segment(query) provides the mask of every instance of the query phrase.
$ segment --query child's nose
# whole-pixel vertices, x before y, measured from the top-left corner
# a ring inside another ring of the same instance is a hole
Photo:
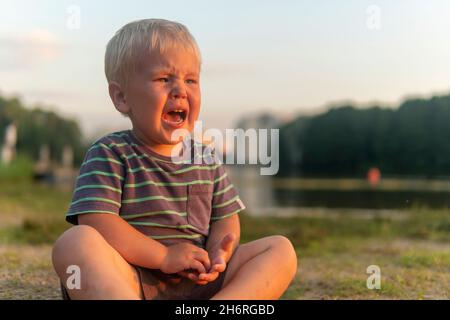
[[[172,97],[175,99],[185,99],[187,96],[185,92],[177,91],[175,92],[173,92]]]
[[[176,99],[183,99],[187,98],[187,94],[185,89],[183,85],[179,84],[176,84],[173,89],[171,93],[171,96]]]

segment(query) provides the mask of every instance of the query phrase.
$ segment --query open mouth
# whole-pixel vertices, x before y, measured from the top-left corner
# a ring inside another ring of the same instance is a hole
[[[179,126],[184,123],[187,117],[187,111],[182,109],[176,109],[171,111],[170,111],[163,114],[162,117],[163,121],[172,126]]]

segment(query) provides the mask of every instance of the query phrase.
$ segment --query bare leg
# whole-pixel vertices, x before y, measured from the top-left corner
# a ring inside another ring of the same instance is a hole
[[[297,259],[295,251],[292,245],[288,239],[282,236],[272,236],[253,241],[240,246],[233,255],[228,264],[227,271],[223,287],[212,299],[216,300],[229,299],[233,300],[254,299],[278,299],[286,289],[296,274],[297,268]]]
[[[87,225],[81,225],[73,227],[65,232],[55,243],[52,254],[53,265],[64,286],[66,287],[67,278],[71,275],[66,272],[68,266],[73,265],[79,266],[81,275],[81,289],[74,289],[68,290],[69,296],[73,299],[141,299],[139,278],[136,270],[111,246],[107,242],[97,230]]]

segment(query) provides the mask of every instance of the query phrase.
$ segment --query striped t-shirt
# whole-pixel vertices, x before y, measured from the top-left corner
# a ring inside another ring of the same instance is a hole
[[[87,152],[78,176],[71,204],[65,219],[72,224],[77,224],[77,215],[89,213],[104,213],[118,215],[139,231],[164,244],[169,245],[183,241],[190,242],[204,248],[211,222],[231,216],[245,208],[221,163],[215,159],[213,152],[206,153],[203,145],[192,144],[190,163],[179,161],[157,154],[140,142],[129,129],[110,134],[95,141]]]

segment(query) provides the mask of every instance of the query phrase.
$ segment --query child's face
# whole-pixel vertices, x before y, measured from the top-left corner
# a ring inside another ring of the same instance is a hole
[[[200,109],[201,97],[199,80],[200,64],[197,58],[192,54],[183,50],[170,49],[162,55],[158,52],[146,53],[138,63],[137,70],[130,79],[125,93],[126,103],[129,109],[129,116],[133,124],[133,129],[138,136],[155,149],[174,146],[179,140],[171,140],[172,132],[177,129],[185,129],[191,132],[198,117]]]

